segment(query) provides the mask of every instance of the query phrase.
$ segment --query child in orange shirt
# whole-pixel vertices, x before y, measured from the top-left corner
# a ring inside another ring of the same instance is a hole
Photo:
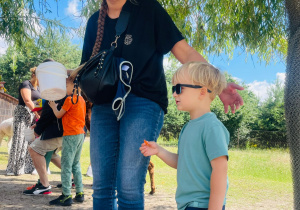
[[[56,199],[49,202],[50,205],[71,206],[72,204],[72,197],[71,193],[72,181],[72,174],[73,172],[74,181],[76,188],[76,192],[75,201],[82,202],[84,201],[84,197],[81,172],[80,159],[82,147],[84,140],[84,130],[86,110],[85,102],[82,96],[78,94],[73,97],[73,102],[77,101],[77,96],[79,101],[75,104],[72,103],[71,97],[74,85],[72,79],[68,78],[66,82],[67,94],[68,96],[65,101],[60,111],[57,110],[57,104],[51,100],[49,104],[57,118],[62,118],[63,130],[63,141],[62,145],[61,166],[62,195]]]

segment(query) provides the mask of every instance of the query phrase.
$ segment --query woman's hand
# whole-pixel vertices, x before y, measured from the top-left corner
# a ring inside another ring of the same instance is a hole
[[[243,105],[243,101],[242,97],[238,94],[237,90],[244,90],[244,88],[234,83],[228,83],[228,85],[227,86],[219,96],[220,100],[223,102],[224,106],[225,113],[229,112],[228,111],[228,106],[232,107],[231,108],[231,112],[235,114],[235,110],[239,109],[240,106]]]
[[[40,116],[37,111],[35,111],[33,112],[36,118],[39,119],[40,119]]]

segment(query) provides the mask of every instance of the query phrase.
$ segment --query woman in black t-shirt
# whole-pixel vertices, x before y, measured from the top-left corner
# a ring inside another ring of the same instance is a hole
[[[112,109],[112,104],[94,104],[92,109],[90,139],[90,151],[93,176],[93,209],[144,209],[144,187],[147,168],[150,158],[143,156],[138,149],[144,140],[156,141],[162,127],[164,115],[167,111],[168,100],[166,82],[163,67],[163,56],[171,51],[181,64],[191,61],[207,62],[201,55],[188,44],[167,13],[156,0],[103,0],[100,10],[91,16],[88,21],[84,40],[81,65],[102,50],[110,48],[111,44],[115,39],[115,26],[122,9],[130,12],[130,17],[127,29],[117,41],[117,47],[113,55],[123,58],[133,64],[133,73],[131,83],[131,93],[127,96],[125,111],[123,116],[118,122],[117,115]],[[229,104],[233,110],[243,104],[243,100],[235,90],[244,88],[230,84],[220,97],[224,104],[226,113]]]
[[[28,143],[25,139],[24,132],[25,128],[29,127],[33,121],[33,117],[39,118],[38,112],[31,113],[31,110],[34,109],[34,101],[41,98],[40,92],[38,86],[38,81],[35,73],[36,67],[30,69],[31,73],[31,79],[25,81],[20,84],[19,89],[19,103],[16,107],[14,111],[14,115],[13,128],[14,131],[12,140],[12,144],[7,167],[6,172],[7,175],[18,175],[32,173],[34,169],[32,161],[27,149]]]

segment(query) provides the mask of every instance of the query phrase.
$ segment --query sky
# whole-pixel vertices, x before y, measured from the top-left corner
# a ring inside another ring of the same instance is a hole
[[[264,61],[260,61],[256,55],[247,55],[237,48],[234,52],[232,59],[228,59],[227,55],[222,54],[219,56],[208,56],[209,62],[224,72],[226,71],[231,75],[238,81],[247,84],[250,90],[259,97],[261,101],[265,100],[268,96],[267,91],[274,83],[277,78],[283,83],[285,79],[286,66],[284,62],[285,61],[271,62],[267,65]],[[83,5],[79,0],[58,0],[58,3],[52,1],[48,1],[53,13],[45,15],[49,18],[55,18],[62,21],[63,24],[72,27],[78,28],[80,24],[84,24],[87,20],[80,18],[80,11]],[[72,40],[72,43],[77,44],[82,48],[82,42],[83,38],[77,36],[76,34],[72,33],[70,36]],[[5,41],[0,36],[0,54],[4,54],[7,47]],[[275,58],[274,60],[280,60],[276,58]],[[37,4],[36,8],[39,8]],[[34,1],[39,2],[39,0]]]

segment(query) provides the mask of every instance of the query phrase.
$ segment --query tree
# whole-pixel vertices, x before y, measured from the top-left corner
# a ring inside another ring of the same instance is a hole
[[[225,53],[231,56],[235,47],[239,47],[251,54],[258,53],[261,59],[268,61],[278,52],[284,58],[287,51],[287,28],[285,14],[284,0],[213,0],[192,0],[188,1],[180,0],[158,0],[170,15],[178,27],[191,45],[204,55]],[[35,0],[16,0],[14,1],[0,1],[0,35],[9,41],[22,45],[26,40],[44,36],[44,31],[39,30],[39,27],[54,26],[66,29],[59,21],[47,19],[44,15],[52,12],[48,2],[57,2],[57,6],[60,6],[58,0],[39,0],[39,4],[34,4]],[[90,0],[81,0],[83,6],[82,11],[82,15],[87,18],[94,12],[99,9],[100,1]]]
[[[53,58],[54,60],[63,64],[68,68],[74,68],[78,66],[80,62],[81,51],[78,45],[73,45],[70,40],[66,34],[61,34],[57,31],[53,34],[51,30],[46,30],[48,31],[43,38],[39,39],[39,46],[32,40],[24,43],[22,47],[16,46],[10,46],[7,50],[6,54],[0,57],[0,67],[3,80],[7,81],[6,85],[7,93],[15,97],[18,97],[18,88],[19,84],[25,80],[30,78],[30,74],[29,69],[37,65],[47,58]]]
[[[252,144],[257,144],[260,148],[281,147],[287,147],[286,129],[286,125],[284,107],[284,87],[282,83],[277,79],[274,84],[274,85],[269,88],[268,93],[268,97],[259,107],[258,115],[257,119],[253,125],[253,129],[251,132],[251,136],[253,140]]]
[[[300,209],[300,147],[300,111],[299,107],[300,101],[300,67],[299,62],[300,49],[299,45],[300,41],[300,7],[299,0],[285,0],[288,17],[289,30],[288,37],[288,45],[287,66],[286,75],[285,98],[285,109],[287,130],[287,134],[291,156],[292,169],[294,188],[294,209]]]
[[[243,98],[245,106],[243,106],[233,114],[230,112],[227,114],[224,113],[224,107],[221,101],[218,97],[214,100],[211,106],[211,111],[215,113],[220,121],[225,125],[228,130],[230,134],[230,147],[241,148],[245,148],[249,138],[249,134],[253,126],[253,122],[257,120],[257,117],[259,100],[248,88],[245,84],[241,84],[244,88],[244,90],[239,92]],[[240,82],[234,80],[232,76],[226,73],[225,74],[226,78],[228,82],[233,82],[237,84]]]
[[[62,30],[69,28],[61,24],[59,20],[46,18],[45,15],[52,12],[50,7],[48,1],[44,0],[39,0],[38,2],[33,0],[19,0],[11,1],[5,0],[0,2],[0,36],[10,43],[13,43],[17,45],[22,46],[27,42],[31,40],[36,38],[43,37],[46,32],[43,28],[51,27],[49,28],[58,27]],[[57,0],[53,0],[51,1],[57,2]]]
[[[232,56],[234,48],[239,47],[246,52],[252,54],[257,53],[262,60],[269,61],[278,53],[285,59],[287,51],[287,30],[285,14],[284,0],[227,0],[191,0],[187,1],[181,0],[158,0],[170,15],[177,26],[192,46],[204,55],[213,54],[219,54],[223,52],[228,55]],[[87,18],[92,14],[99,9],[99,1],[86,0],[86,5],[83,9],[81,14]]]
[[[218,54],[223,52],[231,56],[235,47],[242,47],[246,52],[251,54],[258,53],[259,57],[268,62],[278,52],[284,59],[287,54],[287,74],[285,96],[285,104],[288,136],[291,152],[294,182],[295,202],[295,209],[300,209],[300,141],[300,110],[298,107],[300,100],[300,89],[299,84],[300,78],[299,51],[300,35],[299,31],[300,21],[300,7],[299,0],[192,0],[186,1],[182,0],[159,0],[163,5],[181,30],[183,34],[187,37],[190,44],[203,54],[211,53]],[[32,23],[35,18],[31,16],[34,12],[33,0],[24,1],[20,0],[14,1],[0,1],[0,36],[4,36],[6,39],[18,44],[23,44],[22,40],[29,39],[31,36],[24,28],[34,28]],[[87,6],[88,12],[82,13],[90,17],[92,10],[97,8],[95,3],[91,0],[81,1],[89,3],[87,5],[93,4],[92,9]],[[45,6],[45,11],[48,11],[47,0],[41,1]],[[288,17],[288,25],[286,22],[286,16],[285,11],[287,11]],[[43,17],[43,13],[36,13],[38,17]],[[288,38],[288,54],[287,51],[287,36]],[[24,11],[28,11],[25,15]]]
[[[176,103],[172,95],[172,77],[177,68],[179,67],[178,62],[173,59],[169,59],[169,64],[166,69],[165,72],[167,85],[168,93],[168,101],[169,99],[168,108],[168,112],[164,117],[164,122],[163,127],[161,131],[161,135],[168,141],[170,141],[173,139],[178,139],[181,130],[184,124],[188,122],[189,118],[189,113],[187,112],[178,111],[177,108]]]

